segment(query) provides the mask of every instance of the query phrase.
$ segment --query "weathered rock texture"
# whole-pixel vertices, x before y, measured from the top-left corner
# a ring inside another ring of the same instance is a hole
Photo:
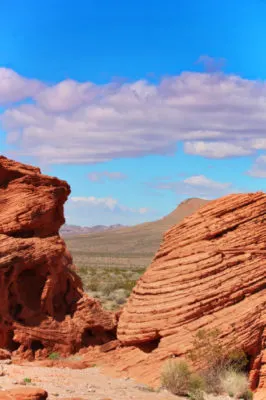
[[[89,345],[106,344],[100,348],[92,347],[87,353],[87,362],[96,358],[104,360],[121,373],[121,371],[150,383],[158,382],[161,364],[170,356],[184,357],[191,347],[194,334],[201,328],[220,329],[220,338],[227,347],[241,347],[250,356],[251,382],[252,388],[260,387],[263,394],[266,387],[266,196],[264,193],[233,195],[209,203],[166,233],[163,242],[150,267],[136,285],[120,317],[116,341],[115,331],[118,314],[112,314],[102,310],[98,302],[84,295],[80,280],[74,271],[71,257],[58,233],[59,228],[64,223],[63,206],[71,190],[66,182],[42,175],[39,169],[14,162],[0,156],[0,347],[14,351],[30,359],[46,357],[49,352],[56,351],[67,354]]]
[[[44,390],[40,388],[26,388],[21,387],[19,388],[6,390],[4,391],[0,391],[0,400],[46,400],[48,396],[48,393]]]
[[[226,347],[241,347],[250,357],[252,387],[266,387],[266,355],[265,351],[266,301],[266,195],[262,193],[231,195],[207,204],[181,223],[168,231],[164,236],[164,240],[151,265],[138,282],[131,295],[121,315],[118,326],[117,337],[124,345],[139,347],[139,351],[131,347],[131,357],[129,351],[121,368],[148,380],[159,379],[161,362],[170,355],[184,357],[191,347],[193,335],[201,328],[211,329],[218,328],[221,333],[220,337]]]
[[[46,356],[51,350],[66,353],[74,352],[84,345],[104,343],[113,337],[117,319],[110,313],[103,311],[99,303],[83,294],[81,281],[73,270],[72,259],[63,241],[57,233],[64,220],[63,206],[71,190],[67,183],[58,179],[42,175],[39,169],[11,161],[4,157],[0,157],[0,291],[1,295],[0,310],[0,347],[21,353],[29,358]]]

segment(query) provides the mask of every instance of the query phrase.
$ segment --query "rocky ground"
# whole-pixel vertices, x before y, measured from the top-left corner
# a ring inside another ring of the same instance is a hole
[[[134,380],[126,378],[112,378],[104,375],[98,367],[87,368],[80,370],[76,370],[68,368],[43,367],[33,364],[21,366],[9,364],[3,367],[4,375],[0,377],[0,385],[2,389],[9,389],[15,387],[25,386],[30,387],[34,386],[44,388],[49,394],[48,400],[68,398],[80,398],[88,400],[123,400],[127,399],[150,400],[154,399],[168,400],[177,399],[177,397],[171,395],[166,392],[158,393],[152,391],[148,386],[136,383]]]
[[[166,391],[156,392],[147,386],[138,383],[132,379],[126,377],[122,378],[113,378],[104,374],[98,367],[94,367],[78,370],[68,368],[46,367],[40,366],[36,363],[29,363],[31,364],[21,366],[12,364],[0,366],[0,382],[1,390],[8,390],[12,388],[20,388],[23,390],[27,387],[39,387],[45,389],[48,393],[48,400],[72,399],[75,400],[81,399],[90,400],[177,400],[182,398],[170,394]],[[230,399],[225,396],[215,397],[209,396],[207,400],[225,400]],[[2,398],[0,391],[0,399]]]

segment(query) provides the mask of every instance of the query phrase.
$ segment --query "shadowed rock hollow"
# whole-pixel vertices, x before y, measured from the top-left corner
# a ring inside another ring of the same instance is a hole
[[[193,335],[201,328],[211,329],[218,328],[221,333],[221,338],[225,346],[242,347],[250,359],[251,379],[252,387],[266,387],[266,343],[266,195],[262,193],[230,195],[205,205],[181,223],[168,231],[164,236],[164,240],[151,265],[137,283],[120,317],[117,334],[119,340],[125,345],[139,347],[147,351],[132,352],[132,359],[128,356],[127,368],[137,375],[146,376],[147,380],[158,379],[161,362],[170,355],[184,356],[191,347]],[[144,359],[140,367],[140,358]]]
[[[103,311],[99,303],[83,294],[81,281],[73,270],[72,259],[63,241],[57,233],[64,221],[63,205],[71,191],[67,183],[58,179],[42,175],[39,169],[25,165],[0,157],[0,291],[1,295],[0,310],[0,346],[22,354],[29,358],[46,356],[48,352],[55,351],[66,353],[77,351],[80,347],[92,344],[100,344],[104,343],[112,338],[116,323],[115,317],[110,313]]]

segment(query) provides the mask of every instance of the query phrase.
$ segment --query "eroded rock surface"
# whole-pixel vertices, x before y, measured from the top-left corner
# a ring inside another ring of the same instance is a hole
[[[48,393],[44,390],[40,388],[26,388],[20,387],[22,388],[8,389],[10,390],[0,391],[0,400],[46,400],[48,396]]]
[[[84,364],[101,360],[117,371],[150,384],[158,383],[163,362],[171,356],[184,357],[191,348],[193,337],[200,328],[213,329],[218,327],[224,346],[241,347],[249,355],[251,387],[260,389],[259,394],[263,398],[266,388],[266,198],[264,193],[233,195],[209,203],[166,233],[162,244],[151,265],[138,282],[121,314],[113,314],[102,309],[98,301],[90,298],[83,293],[81,281],[74,271],[71,257],[58,233],[59,228],[64,222],[63,206],[70,192],[69,184],[58,179],[42,175],[39,169],[24,165],[0,156],[0,347],[12,351],[29,359],[42,359],[52,352],[67,354],[75,352],[85,346],[102,345],[88,349]],[[119,316],[117,336],[115,332]]]
[[[0,347],[22,354],[29,359],[46,357],[51,351],[58,351],[65,354],[79,350],[82,346],[105,343],[114,337],[114,332],[116,325],[116,318],[113,314],[103,311],[99,303],[95,300],[88,297],[83,293],[81,281],[73,270],[72,259],[63,241],[57,233],[64,220],[63,206],[71,190],[67,183],[56,178],[42,175],[39,169],[25,165],[0,157],[0,291],[1,295],[0,310]]]
[[[221,333],[220,338],[226,347],[242,347],[250,359],[252,387],[266,388],[265,369],[266,358],[265,351],[266,299],[266,195],[262,193],[231,195],[209,203],[166,233],[162,244],[151,265],[137,283],[120,317],[117,337],[124,345],[131,346],[130,350],[124,349],[124,364],[120,369],[150,381],[158,379],[162,362],[169,356],[185,357],[191,347],[193,335],[201,328],[210,329],[218,328]],[[116,354],[118,364],[121,351]]]

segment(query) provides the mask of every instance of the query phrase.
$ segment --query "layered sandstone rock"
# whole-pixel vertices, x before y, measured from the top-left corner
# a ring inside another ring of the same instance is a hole
[[[120,368],[136,376],[140,376],[150,382],[159,378],[161,362],[170,356],[184,357],[191,347],[194,335],[201,327],[209,330],[219,328],[220,338],[225,346],[241,347],[250,357],[252,387],[266,387],[265,374],[266,278],[266,195],[262,193],[231,195],[209,203],[166,233],[162,244],[151,265],[138,282],[124,308],[118,324],[118,339],[125,345],[134,347],[122,350],[125,354],[124,363],[120,362]],[[118,365],[123,353],[118,351],[115,356]]]
[[[120,317],[116,339],[115,332],[118,315],[103,311],[99,303],[83,294],[80,280],[74,271],[71,257],[58,233],[59,228],[64,223],[63,206],[71,190],[66,182],[42,175],[39,169],[11,161],[0,157],[0,344],[0,348],[16,351],[30,359],[44,357],[54,350],[65,354],[76,351],[85,346],[109,343],[100,348],[94,347],[87,354],[87,363],[98,357],[119,371],[148,383],[158,383],[161,365],[170,356],[185,357],[191,346],[194,335],[201,328],[211,329],[218,328],[223,345],[243,348],[250,358],[251,380],[252,388],[260,387],[264,397],[266,385],[266,197],[264,193],[233,195],[209,203],[166,233],[162,244],[151,265],[135,287]]]
[[[20,387],[22,388],[8,389],[10,390],[0,391],[0,400],[46,400],[48,396],[48,393],[44,390],[40,388],[26,388]]]
[[[0,347],[14,351],[18,349],[18,353],[22,353],[29,358],[46,356],[51,350],[66,353],[77,351],[80,347],[92,344],[102,344],[114,337],[114,331],[116,324],[116,318],[110,313],[103,311],[99,303],[83,294],[81,281],[73,270],[72,259],[63,241],[57,233],[64,220],[63,206],[71,190],[67,183],[58,179],[42,175],[39,169],[11,161],[4,157],[0,157],[0,291],[1,295],[0,310]]]

